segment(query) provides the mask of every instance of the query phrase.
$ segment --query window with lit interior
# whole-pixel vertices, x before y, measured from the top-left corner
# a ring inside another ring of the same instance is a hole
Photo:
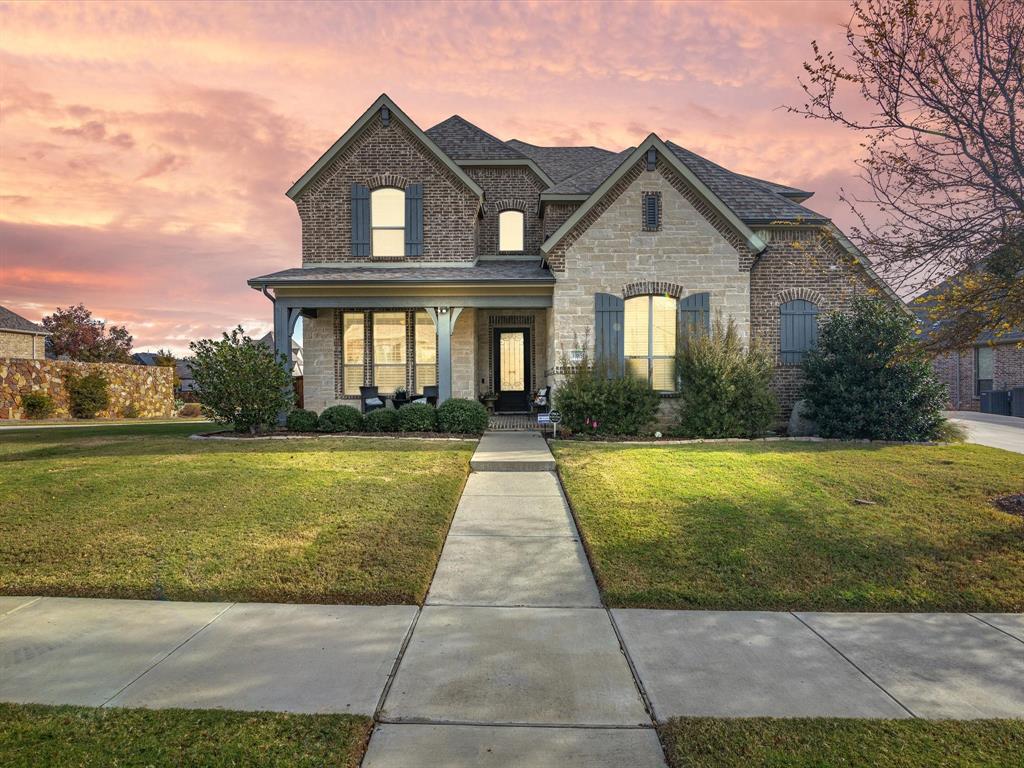
[[[640,296],[625,300],[624,323],[624,349],[626,370],[628,374],[648,382],[654,390],[661,392],[673,392],[676,387],[675,362],[677,315],[677,300],[667,296]]]
[[[524,234],[525,218],[523,212],[514,210],[506,210],[499,213],[499,251],[504,252],[522,252],[524,248]]]
[[[371,199],[372,256],[377,257],[402,257],[405,253],[405,191],[394,188],[383,188],[372,191]]]

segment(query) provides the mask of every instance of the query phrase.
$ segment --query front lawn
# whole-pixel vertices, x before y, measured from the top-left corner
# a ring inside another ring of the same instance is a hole
[[[325,438],[308,440],[190,441],[187,435],[208,428],[198,424],[141,425],[0,432],[0,594],[322,603],[411,603],[423,600],[467,473],[473,443]]]
[[[669,763],[675,768],[750,768],[755,765],[776,768],[824,768],[831,765],[849,768],[973,768],[980,765],[989,768],[1017,768],[1024,753],[1024,721],[1012,720],[937,721],[919,720],[791,719],[737,719],[684,718],[673,720],[660,728]]]
[[[617,446],[560,442],[554,446],[559,468],[604,597],[611,606],[691,609],[890,611],[1024,611],[1024,518],[1000,511],[988,502],[992,497],[1024,490],[1024,456],[979,446],[883,446],[818,443],[737,443],[684,446]]]
[[[319,715],[192,710],[101,709],[83,707],[0,704],[0,764],[9,768],[44,766],[51,768],[80,768],[84,766],[135,766],[148,768],[274,766],[293,768],[329,766],[356,768],[360,763],[372,724],[370,718],[350,715]]]

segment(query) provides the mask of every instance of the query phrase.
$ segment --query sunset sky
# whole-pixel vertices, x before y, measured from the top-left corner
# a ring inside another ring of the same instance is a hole
[[[785,112],[782,105],[802,103],[798,79],[813,40],[841,52],[848,2],[508,3],[47,3],[0,3],[0,303],[36,322],[55,307],[84,302],[98,317],[129,327],[138,350],[166,347],[184,353],[190,341],[241,324],[254,336],[270,329],[270,303],[244,283],[248,277],[300,265],[299,219],[285,191],[381,92],[386,92],[424,129],[456,112],[497,136],[542,144],[593,144],[616,150],[639,143],[651,130],[737,171],[817,191],[807,204],[846,227],[852,219],[836,196],[840,186],[853,187],[859,137]]]

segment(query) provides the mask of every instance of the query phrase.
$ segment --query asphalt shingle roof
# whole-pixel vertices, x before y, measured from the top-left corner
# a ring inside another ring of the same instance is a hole
[[[567,147],[557,146],[537,146],[513,139],[504,143],[532,159],[556,184],[616,155],[614,151],[592,146]]]
[[[508,260],[480,261],[470,267],[364,267],[360,266],[300,268],[289,269],[249,279],[251,285],[326,283],[386,283],[407,282],[411,283],[428,282],[442,283],[465,282],[471,283],[516,282],[553,283],[554,279],[548,269],[540,265],[538,259],[524,260]]]
[[[595,190],[618,168],[636,148],[628,148],[616,154],[611,154],[592,165],[567,178],[545,192],[552,194],[590,194]]]
[[[48,332],[41,326],[34,323],[4,307],[0,305],[0,330],[20,332],[36,334],[47,334]]]
[[[426,130],[426,135],[447,155],[454,160],[525,160],[524,155],[504,142],[457,115],[454,115],[444,121]]]

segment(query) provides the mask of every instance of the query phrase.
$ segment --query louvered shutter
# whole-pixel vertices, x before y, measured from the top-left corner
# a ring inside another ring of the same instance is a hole
[[[607,364],[609,377],[622,375],[624,368],[624,299],[612,294],[597,293],[595,297],[595,359]]]
[[[649,194],[644,197],[644,215],[645,229],[649,231],[655,231],[659,228],[658,215],[658,201],[657,196],[653,194]]]
[[[780,305],[780,346],[781,362],[785,364],[798,364],[802,362],[805,352],[816,347],[818,307],[813,303],[805,300],[794,300]]]
[[[406,257],[423,255],[423,188],[421,184],[413,184],[406,188],[405,207],[405,253]]]
[[[370,220],[370,192],[367,186],[353,183],[351,190],[352,219],[351,223],[352,237],[352,257],[366,257],[370,256],[371,225]]]
[[[710,333],[711,318],[710,307],[710,294],[705,292],[690,295],[678,301],[678,333],[681,340],[684,335],[693,336]]]

